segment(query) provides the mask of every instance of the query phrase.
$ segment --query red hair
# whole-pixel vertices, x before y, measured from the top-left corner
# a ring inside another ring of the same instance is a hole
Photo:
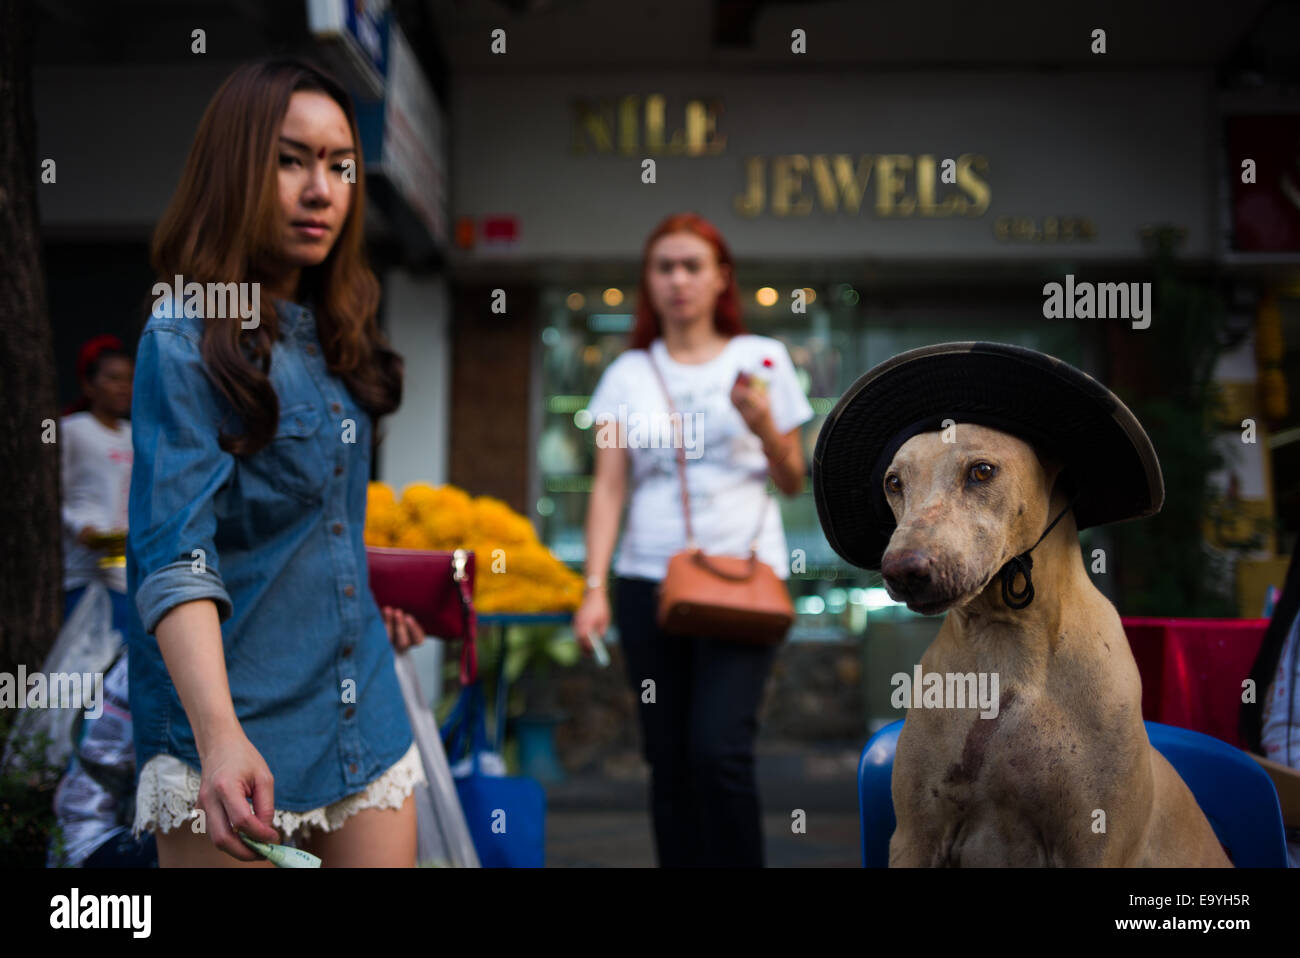
[[[694,212],[671,214],[657,225],[649,236],[643,250],[640,288],[630,343],[631,349],[646,349],[656,337],[662,336],[662,324],[650,301],[648,293],[650,251],[659,238],[672,233],[688,232],[708,242],[713,247],[718,265],[728,267],[729,281],[727,286],[718,296],[715,304],[713,321],[716,331],[729,338],[746,332],[741,318],[740,301],[733,257],[719,230],[710,222]]]

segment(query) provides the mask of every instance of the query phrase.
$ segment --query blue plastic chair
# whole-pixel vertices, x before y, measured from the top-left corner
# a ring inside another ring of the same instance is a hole
[[[1288,867],[1285,833],[1277,791],[1267,773],[1246,753],[1218,739],[1198,732],[1149,721],[1145,723],[1151,744],[1162,753],[1187,784],[1236,867]],[[863,867],[888,867],[889,842],[896,825],[891,792],[892,768],[898,736],[903,724],[902,720],[887,725],[872,736],[864,749],[859,766],[859,794]]]

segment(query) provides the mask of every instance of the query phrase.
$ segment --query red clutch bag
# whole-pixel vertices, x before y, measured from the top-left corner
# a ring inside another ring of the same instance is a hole
[[[366,550],[370,589],[378,607],[388,606],[402,610],[413,616],[427,635],[447,640],[463,640],[461,671],[461,682],[466,685],[477,677],[476,620],[472,599],[475,559],[473,551],[458,549],[453,552],[403,549],[368,546]]]

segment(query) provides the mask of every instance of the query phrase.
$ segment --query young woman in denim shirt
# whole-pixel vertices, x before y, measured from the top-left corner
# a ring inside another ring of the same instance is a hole
[[[182,285],[180,301],[156,285],[154,310],[139,341],[132,412],[135,463],[130,499],[127,581],[138,617],[130,633],[129,690],[139,770],[135,830],[155,832],[161,866],[267,864],[235,834],[273,843],[290,837],[330,865],[413,866],[417,835],[412,789],[424,779],[395,673],[393,649],[423,640],[413,618],[376,606],[368,587],[363,531],[374,422],[401,402],[402,364],[376,327],[379,286],[363,255],[364,181],[356,122],[348,95],[331,78],[300,61],[270,61],[239,67],[216,93],[200,124],[176,193],[154,236],[153,265],[166,288]],[[236,304],[259,304],[244,317]],[[184,287],[202,283],[201,298]]]

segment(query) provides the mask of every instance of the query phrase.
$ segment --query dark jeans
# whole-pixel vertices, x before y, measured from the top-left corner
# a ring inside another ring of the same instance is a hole
[[[127,831],[116,836],[103,844],[86,858],[83,863],[83,868],[147,868],[158,867],[156,840],[153,834],[143,833],[138,840],[133,838],[131,832]]]
[[[615,580],[615,611],[628,677],[637,700],[644,755],[651,768],[651,802],[658,861],[661,867],[763,867],[764,859],[762,823],[754,766],[754,740],[757,730],[757,712],[776,649],[698,637],[677,637],[660,632],[656,623],[656,581],[619,577]],[[647,702],[646,679],[654,680],[654,702]]]

